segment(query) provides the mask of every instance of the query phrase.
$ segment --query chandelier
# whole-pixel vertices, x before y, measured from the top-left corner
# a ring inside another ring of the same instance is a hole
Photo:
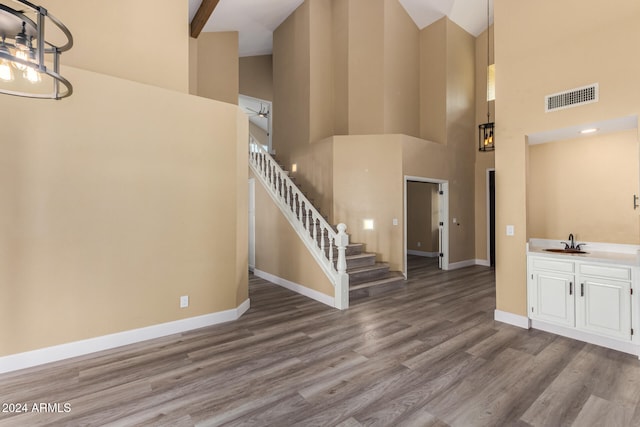
[[[73,91],[71,83],[60,74],[60,57],[61,53],[70,49],[74,43],[70,32],[64,24],[52,15],[43,7],[35,5],[26,0],[12,0],[20,5],[21,9],[17,10],[0,2],[0,93],[17,96],[46,99],[60,99],[70,96]],[[47,36],[62,40],[63,43],[47,40]],[[47,33],[44,32],[47,25]]]

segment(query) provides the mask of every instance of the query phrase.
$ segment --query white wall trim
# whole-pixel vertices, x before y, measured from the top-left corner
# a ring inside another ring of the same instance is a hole
[[[494,320],[509,324],[515,326],[526,329],[528,329],[531,327],[529,318],[524,316],[518,315],[512,313],[499,310],[496,309],[494,312]]]
[[[438,256],[438,252],[429,252],[414,250],[407,250],[407,255],[412,255],[424,257],[434,258]]]
[[[290,290],[320,302],[331,307],[335,307],[335,298],[304,286],[279,277],[255,268],[254,271],[254,275]]]
[[[491,267],[490,262],[489,260],[481,259],[476,259],[475,262],[476,265],[484,266],[487,267]]]
[[[609,348],[637,356],[640,356],[640,346],[636,345],[631,342],[624,342],[609,338],[596,335],[575,329],[552,324],[537,320],[531,319],[531,326],[532,328],[541,330],[570,338]]]
[[[475,259],[469,259],[471,260],[467,260],[451,263],[449,263],[449,270],[453,270],[463,268],[470,266],[474,266],[477,263]]]
[[[228,310],[135,329],[73,342],[21,353],[0,357],[0,373],[5,373],[71,358],[157,338],[236,320],[250,308],[250,300],[248,299],[234,309]]]

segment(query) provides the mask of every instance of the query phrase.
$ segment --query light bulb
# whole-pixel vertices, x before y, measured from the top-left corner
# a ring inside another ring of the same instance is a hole
[[[39,83],[41,80],[40,72],[39,74],[35,69],[31,67],[27,67],[23,74],[25,78],[26,79],[31,83]]]
[[[0,79],[6,82],[14,80],[13,72],[9,61],[3,58],[0,58]],[[4,42],[4,36],[1,44],[0,45],[0,52],[7,54],[11,54],[8,48]]]
[[[6,82],[12,81],[14,78],[13,71],[8,61],[1,59],[0,62],[0,80],[2,80]]]
[[[23,50],[17,49],[16,52],[15,57],[26,61],[29,60],[28,52]],[[22,71],[26,69],[28,67],[25,65],[17,62],[13,62],[13,64],[17,69]]]

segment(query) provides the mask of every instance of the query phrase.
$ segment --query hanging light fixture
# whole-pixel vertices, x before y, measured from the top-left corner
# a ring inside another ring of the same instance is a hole
[[[60,74],[60,57],[61,53],[70,49],[74,43],[70,32],[64,24],[48,12],[44,7],[35,5],[26,0],[12,0],[21,5],[22,10],[17,10],[0,3],[0,35],[1,39],[0,48],[0,93],[17,96],[47,99],[61,99],[69,96],[74,92],[71,83]],[[45,23],[48,27],[51,23],[56,33],[56,39],[64,39],[63,43],[55,44],[46,38],[51,32],[45,33]]]
[[[490,0],[487,0],[487,123],[479,124],[479,151],[491,151],[495,149],[495,123],[491,121],[490,106],[490,97],[488,96],[490,83],[489,81],[491,76],[490,69],[490,26]]]

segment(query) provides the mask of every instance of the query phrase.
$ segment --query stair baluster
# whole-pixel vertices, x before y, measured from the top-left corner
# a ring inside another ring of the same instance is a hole
[[[272,198],[292,225],[316,260],[332,283],[335,291],[334,302],[336,308],[343,309],[349,308],[349,277],[346,271],[346,250],[349,240],[346,230],[346,225],[339,223],[337,234],[319,213],[272,157],[251,135],[249,141],[249,166],[267,190]],[[336,247],[338,256],[337,262],[334,266],[334,247]],[[320,239],[318,242],[318,228],[320,232]],[[326,247],[328,242],[329,249],[327,254]]]

